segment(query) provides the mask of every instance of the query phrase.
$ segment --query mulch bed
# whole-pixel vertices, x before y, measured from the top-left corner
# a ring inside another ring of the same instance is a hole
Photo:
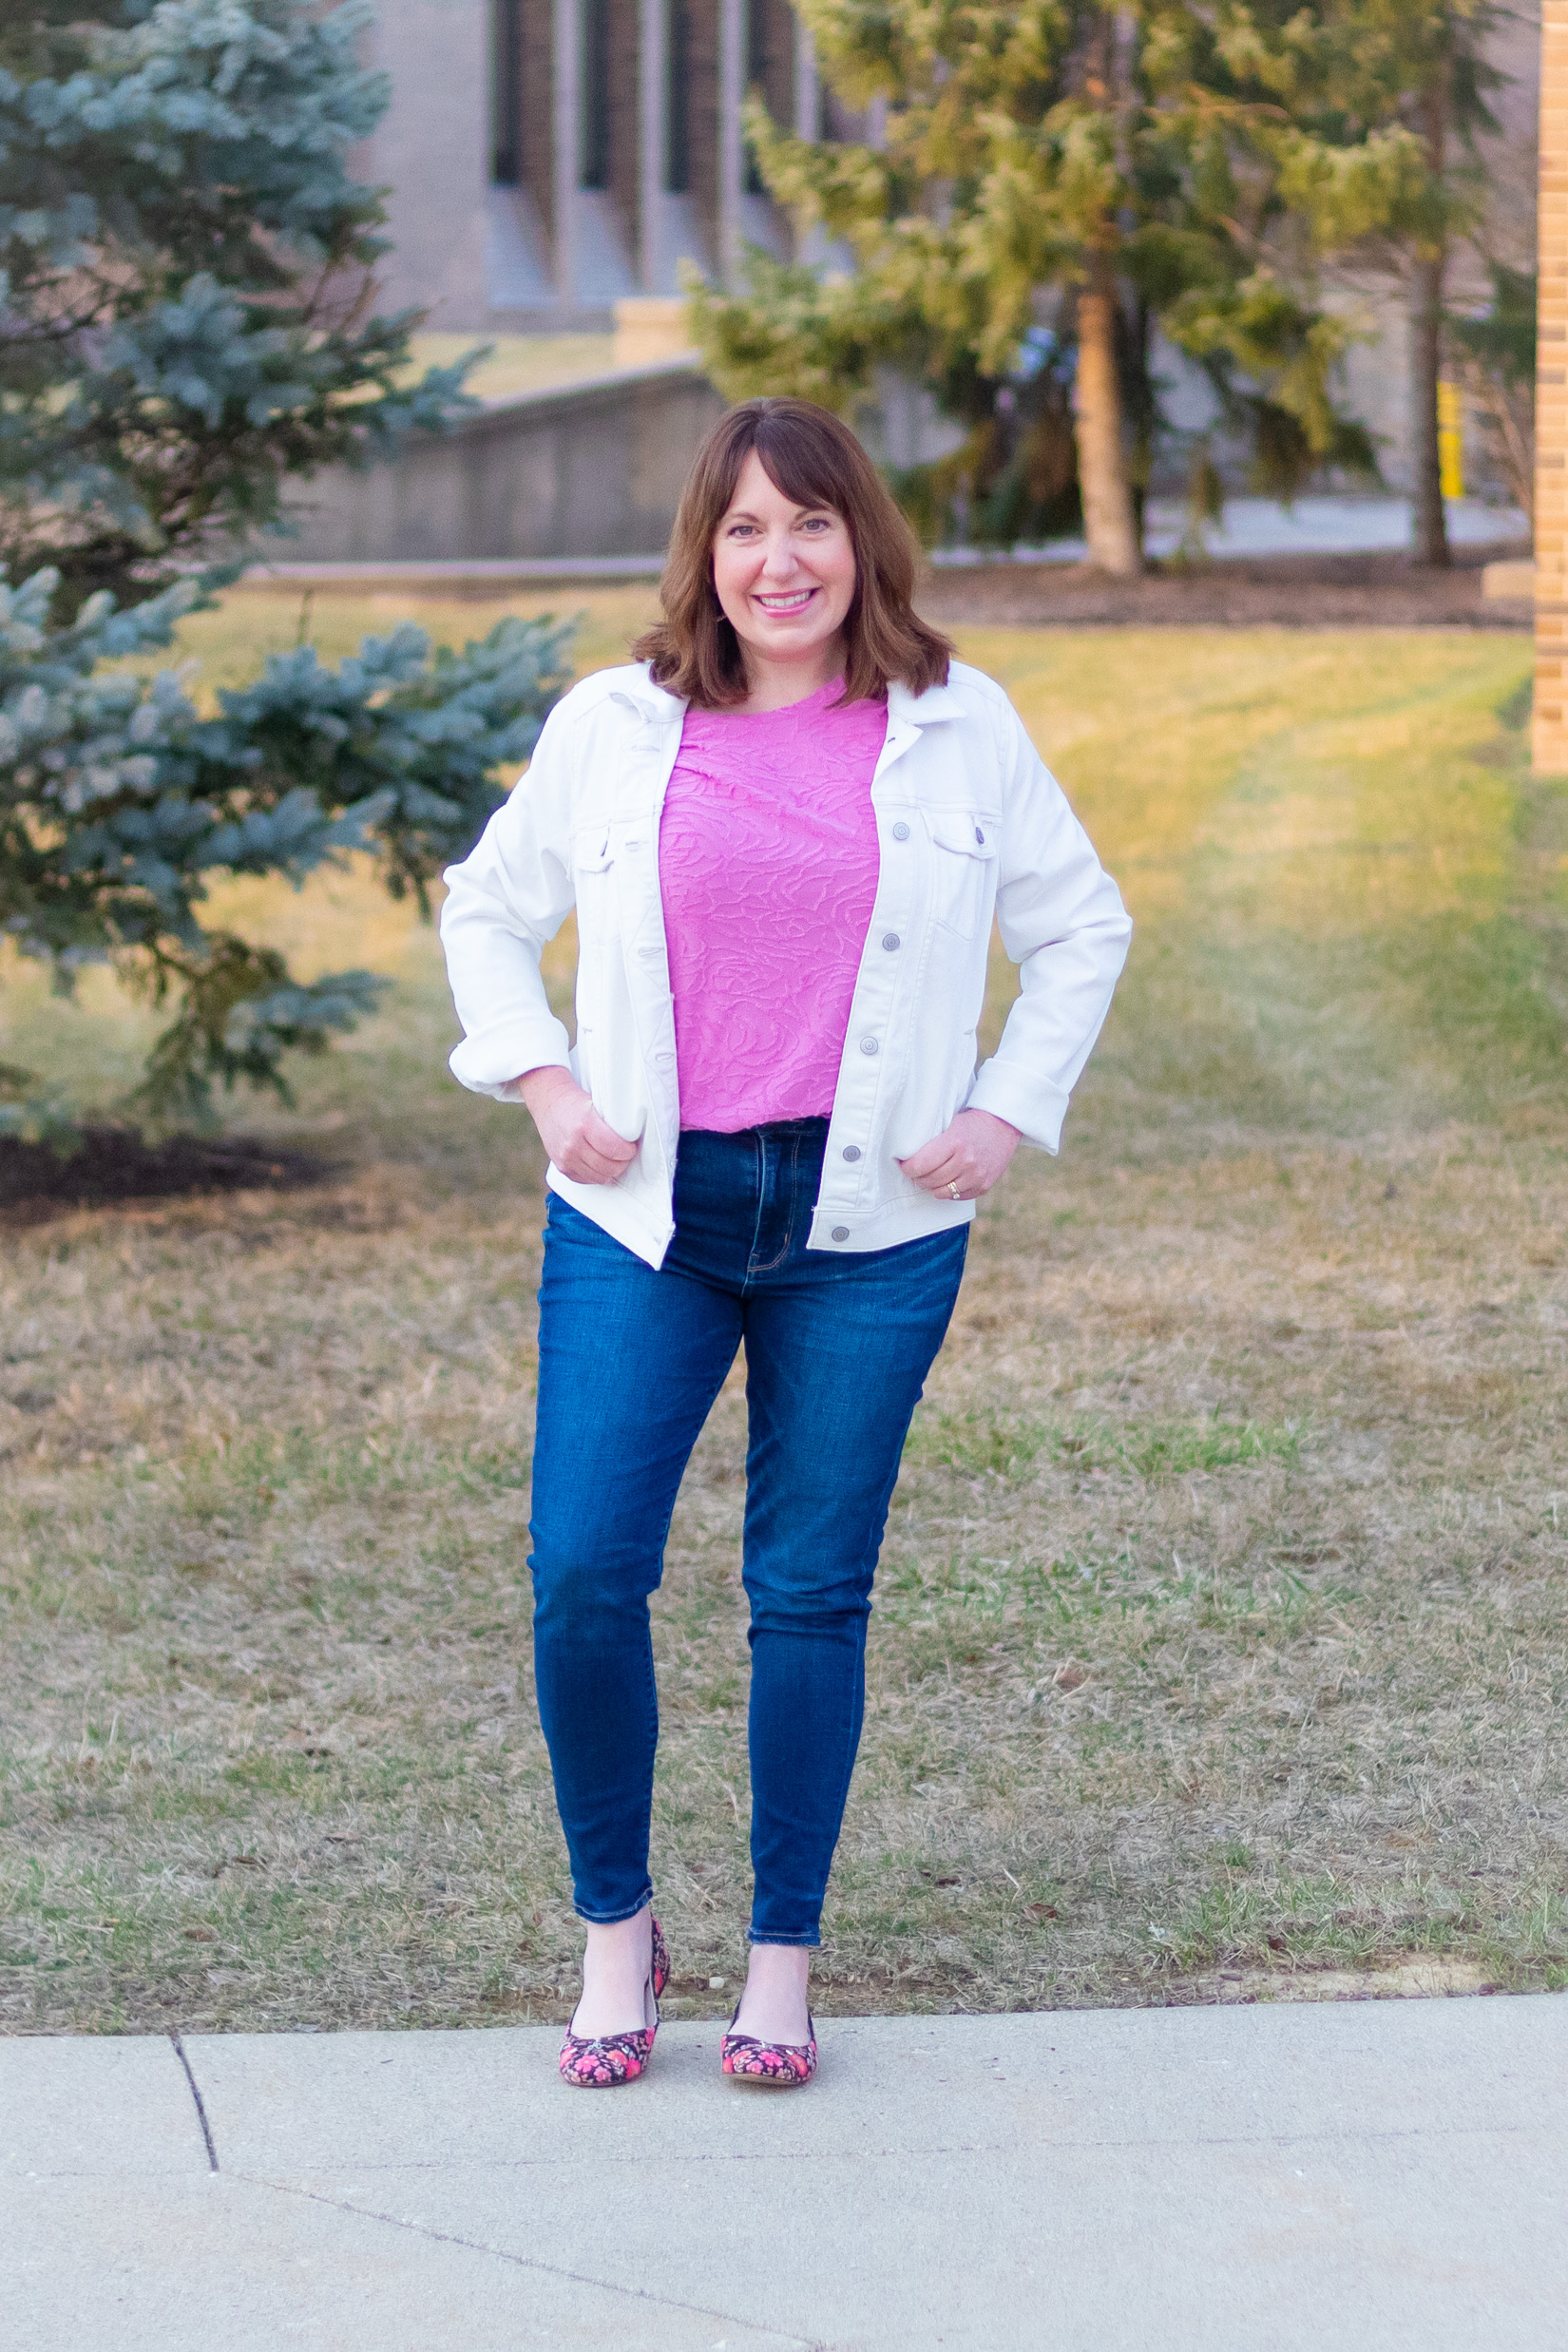
[[[1137,582],[1116,582],[1085,565],[1001,564],[927,572],[921,584],[919,609],[933,622],[955,625],[1162,626],[1461,628],[1528,632],[1534,623],[1529,602],[1483,598],[1481,572],[1489,561],[1518,559],[1529,551],[1514,543],[1459,549],[1448,570],[1420,567],[1400,552],[1229,559],[1197,565],[1154,567]]]
[[[177,1136],[150,1143],[129,1130],[100,1125],[84,1130],[67,1145],[0,1138],[0,1227],[14,1229],[38,1224],[71,1211],[244,1190],[283,1190],[323,1181],[334,1170],[319,1155],[282,1149],[259,1138]]]

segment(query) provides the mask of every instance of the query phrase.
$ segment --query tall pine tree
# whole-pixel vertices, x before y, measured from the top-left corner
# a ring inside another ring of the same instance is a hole
[[[379,197],[349,176],[348,158],[386,105],[386,84],[356,56],[367,10],[295,0],[24,0],[0,19],[0,932],[67,985],[83,962],[106,959],[174,1015],[152,1058],[138,1109],[158,1119],[206,1115],[215,1084],[282,1084],[288,1050],[318,1047],[373,1000],[376,983],[361,972],[296,985],[272,947],[204,926],[207,886],[225,872],[302,874],[351,846],[373,850],[392,890],[423,893],[438,864],[465,847],[494,804],[496,765],[524,758],[563,679],[564,632],[512,621],[461,655],[432,654],[420,631],[401,629],[333,672],[303,649],[203,718],[170,675],[150,681],[103,665],[167,644],[180,616],[238,571],[249,543],[279,520],[288,486],[326,463],[371,463],[412,426],[439,427],[460,400],[461,368],[410,378],[412,316],[379,314],[373,271],[383,248]],[[36,1085],[15,1070],[0,1076],[12,1127],[37,1118]]]
[[[22,0],[0,14],[0,263],[5,273],[5,329],[0,343],[0,558],[14,578],[46,552],[62,575],[53,608],[60,617],[99,586],[128,602],[166,585],[176,570],[277,521],[286,482],[329,462],[369,461],[411,424],[439,425],[460,398],[461,368],[430,372],[409,389],[411,317],[378,314],[374,268],[385,248],[378,194],[349,177],[348,151],[372,129],[387,100],[385,78],[362,66],[355,52],[371,12],[364,0],[325,11],[289,0]]]
[[[698,291],[694,310],[706,356],[723,388],[863,391],[879,359],[912,368],[959,413],[977,375],[995,392],[1031,336],[1069,316],[1076,352],[1074,419],[1085,532],[1092,562],[1119,576],[1139,567],[1138,395],[1149,400],[1142,353],[1153,321],[1206,368],[1233,423],[1248,430],[1278,487],[1328,456],[1366,453],[1334,408],[1329,380],[1347,335],[1316,299],[1313,252],[1292,230],[1280,186],[1281,59],[1287,7],[1161,0],[798,0],[830,82],[853,105],[878,104],[885,131],[877,146],[804,142],[778,132],[755,102],[747,123],[766,184],[801,225],[847,245],[855,268],[839,277],[754,256],[749,290],[729,299]]]
[[[1416,561],[1436,566],[1449,563],[1439,444],[1439,385],[1442,373],[1446,281],[1455,245],[1482,222],[1486,206],[1486,176],[1478,142],[1498,127],[1488,101],[1503,81],[1487,51],[1503,11],[1493,0],[1325,0],[1301,53],[1313,56],[1297,93],[1297,133],[1306,168],[1300,184],[1320,243],[1336,250],[1347,267],[1363,269],[1396,287],[1405,306],[1408,335],[1407,416]]]

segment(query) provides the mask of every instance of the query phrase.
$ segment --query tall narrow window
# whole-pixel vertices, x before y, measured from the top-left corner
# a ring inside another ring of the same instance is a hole
[[[502,185],[517,185],[521,179],[522,61],[522,0],[492,0],[490,78],[491,148],[490,167],[492,182]]]
[[[581,185],[585,189],[607,190],[610,181],[610,107],[611,24],[610,0],[581,0],[580,16],[582,40],[580,91]]]
[[[667,14],[667,79],[665,123],[664,188],[669,194],[689,194],[692,186],[689,102],[692,63],[692,0],[669,0]]]
[[[769,88],[768,23],[767,0],[746,0],[744,24],[745,45],[743,89],[748,98],[758,87],[766,101]],[[749,141],[746,147],[744,183],[746,194],[762,195],[765,189],[754,151]]]

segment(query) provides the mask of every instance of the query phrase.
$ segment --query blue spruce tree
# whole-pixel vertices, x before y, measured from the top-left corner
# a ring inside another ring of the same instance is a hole
[[[332,671],[302,647],[203,718],[170,673],[148,679],[104,665],[166,646],[181,617],[236,576],[247,545],[280,522],[287,485],[326,464],[371,464],[412,428],[439,428],[464,402],[461,367],[409,378],[413,315],[379,316],[373,271],[385,245],[378,194],[350,178],[345,159],[386,105],[385,82],[357,60],[363,0],[325,10],[298,0],[32,0],[0,15],[0,930],[67,985],[83,963],[105,960],[172,1011],[132,1108],[154,1122],[210,1118],[215,1088],[244,1080],[284,1092],[288,1050],[318,1050],[373,1003],[379,983],[357,970],[301,985],[271,947],[203,924],[205,890],[223,873],[304,874],[351,847],[377,852],[390,889],[420,899],[440,864],[465,849],[499,798],[495,772],[526,756],[565,678],[566,631],[511,620],[456,655],[405,626]],[[37,1123],[37,1087],[27,1072],[0,1069],[0,1127]]]

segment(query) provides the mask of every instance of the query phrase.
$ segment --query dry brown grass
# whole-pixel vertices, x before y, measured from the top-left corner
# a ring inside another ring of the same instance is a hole
[[[830,1906],[821,2008],[983,2007],[1566,1982],[1563,1348],[1568,1304],[1559,798],[1524,779],[1515,735],[1492,715],[1526,664],[1520,648],[1463,639],[1084,638],[994,632],[971,650],[1011,684],[1125,883],[1141,928],[1134,964],[1058,1163],[1029,1156],[981,1220],[957,1321],[913,1432],[880,1573],[867,1737]],[[524,1561],[540,1164],[523,1119],[458,1096],[440,1077],[449,1023],[433,947],[351,875],[258,909],[311,955],[397,971],[395,1005],[307,1082],[298,1115],[268,1130],[336,1159],[316,1186],[57,1217],[7,1236],[0,1288],[0,2020],[11,2030],[467,2021],[563,2013],[577,1942],[529,1685]],[[741,1398],[732,1383],[700,1444],[679,1510],[657,1618],[664,1725],[655,1835],[679,2010],[718,2012],[739,1966],[746,1903]],[[0,1055],[32,1061],[48,1037],[88,1099],[131,1065],[137,1018],[101,992],[99,1022],[72,1027],[10,973]]]

